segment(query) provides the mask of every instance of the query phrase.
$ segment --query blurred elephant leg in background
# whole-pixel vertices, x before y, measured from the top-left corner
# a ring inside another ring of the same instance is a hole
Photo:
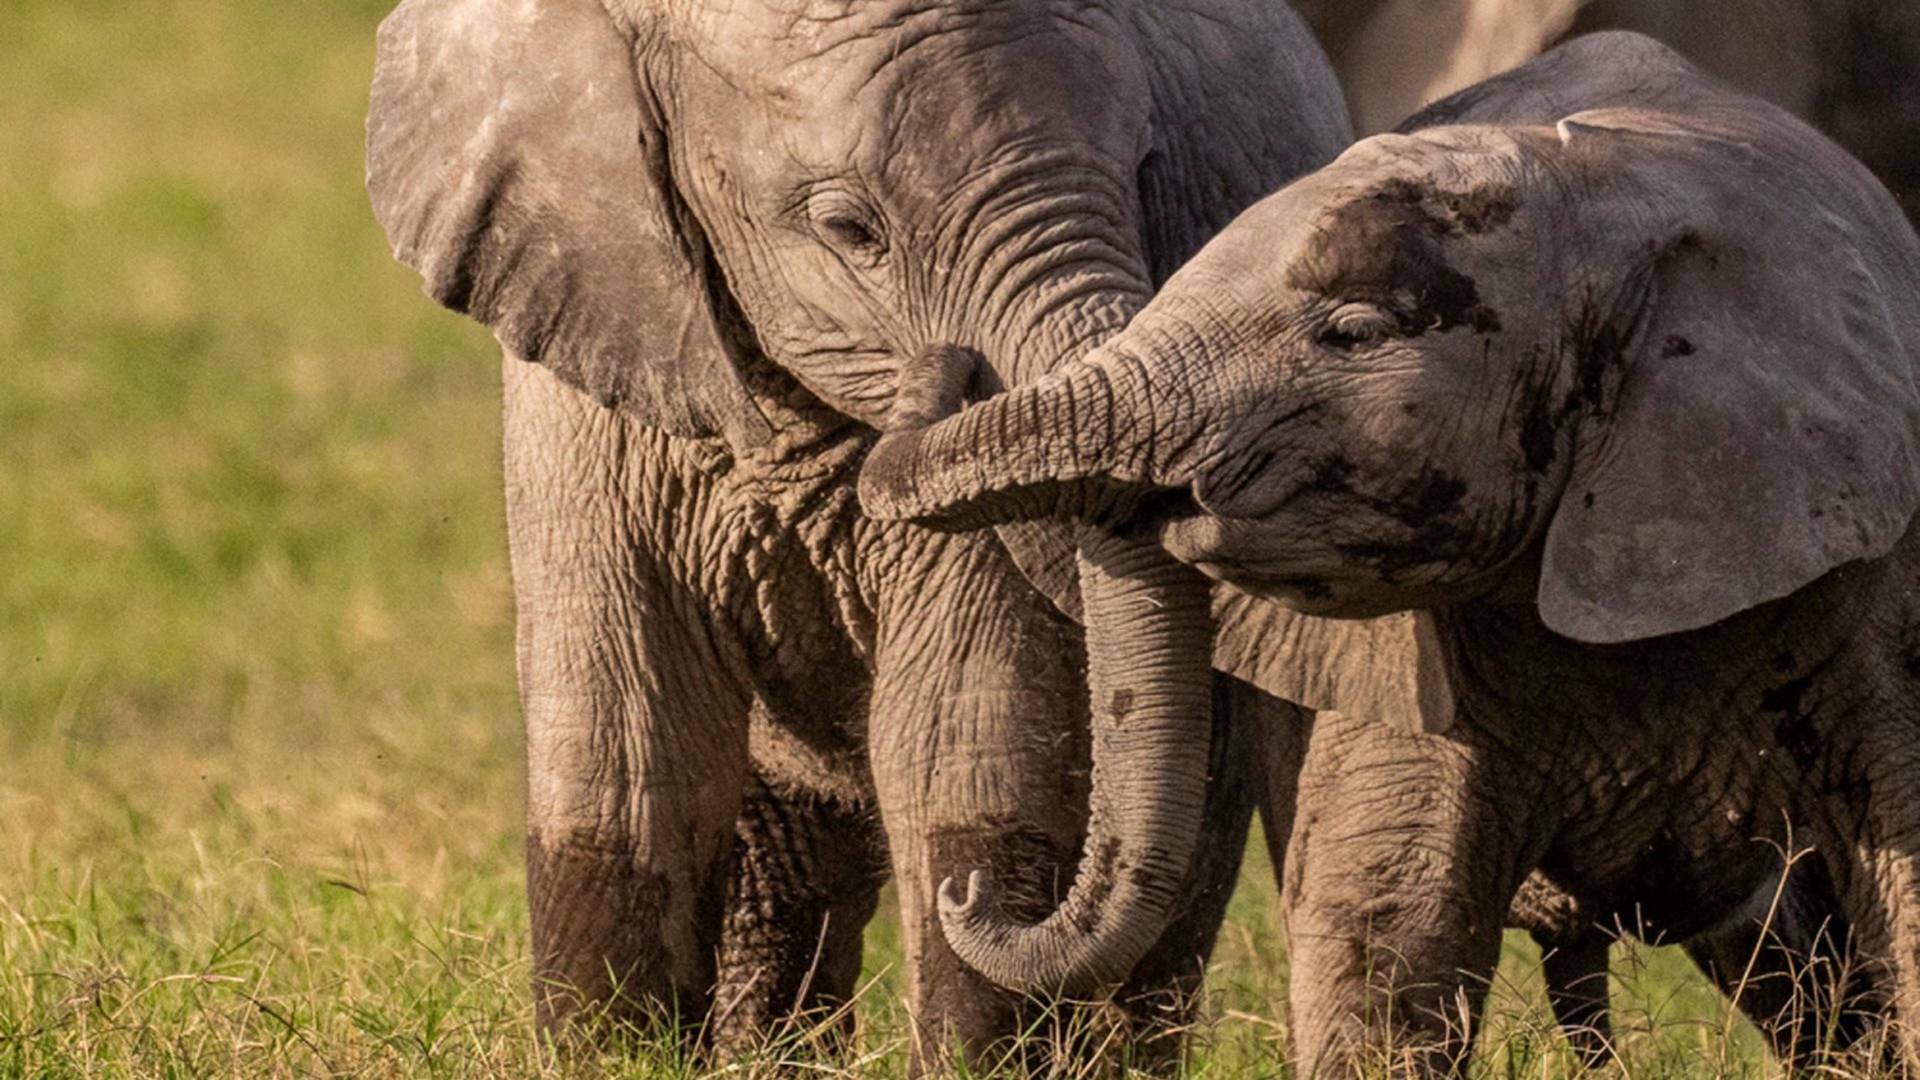
[[[943,879],[986,869],[1001,886],[1000,903],[1014,917],[1036,921],[1051,912],[1072,882],[1087,805],[1088,757],[1079,631],[1018,575],[991,532],[948,536],[890,525],[891,539],[873,546],[888,553],[869,568],[876,615],[875,680],[869,719],[870,759],[899,896],[908,1002],[915,1024],[913,1059],[916,1072],[941,1071],[957,1049],[973,1064],[992,1063],[1006,1041],[1038,1017],[1038,1005],[989,981],[952,953],[941,926],[935,895]]]
[[[1233,677],[1216,673],[1214,680],[1214,710],[1203,842],[1190,869],[1185,904],[1118,994],[1138,1044],[1131,1063],[1154,1073],[1175,1071],[1181,1046],[1178,1032],[1196,1018],[1205,969],[1237,882],[1255,806],[1266,786],[1261,773],[1274,737],[1290,745],[1301,742],[1307,712]]]
[[[782,793],[756,775],[748,788],[736,829],[733,873],[718,964],[712,1040],[723,1057],[749,1052],[785,1035],[780,1025],[793,1021],[792,1033],[806,1033],[809,1046],[830,1051],[842,1049],[853,1030],[851,1010],[835,1015],[835,1010],[853,1000],[861,967],[863,935],[886,875],[884,841],[868,806],[846,806],[820,795]]]
[[[1814,841],[1824,851],[1846,851],[1851,865],[1833,865],[1850,935],[1860,955],[1885,959],[1872,973],[1884,990],[1886,1003],[1891,1005],[1894,1040],[1904,1070],[1920,1072],[1920,801],[1913,798],[1912,781],[1920,772],[1909,720],[1915,715],[1911,690],[1900,689],[1902,721],[1877,727],[1861,746],[1861,760],[1874,763],[1854,792],[1838,797],[1837,818],[1849,811],[1865,813],[1849,847],[1842,838],[1822,838]]]
[[[1819,1067],[1823,1053],[1842,1053],[1868,1036],[1872,1016],[1882,1008],[1859,957],[1854,954],[1849,926],[1823,857],[1807,852],[1792,864],[1786,887],[1765,913],[1684,943],[1695,964],[1752,1020],[1778,1057],[1798,1070]]]
[[[1614,1050],[1609,1011],[1609,957],[1613,936],[1595,927],[1581,933],[1555,938],[1536,931],[1533,936],[1542,949],[1542,972],[1550,1005],[1558,1028],[1588,1068],[1597,1068],[1607,1062]]]
[[[749,701],[738,643],[714,625],[711,605],[649,548],[648,525],[634,509],[660,474],[662,438],[563,384],[547,370],[509,358],[505,362],[506,502],[518,620],[517,655],[528,747],[527,869],[537,1010],[543,1023],[607,1006],[617,1019],[675,1019],[695,1029],[708,1006],[736,819],[746,778],[746,724]]]

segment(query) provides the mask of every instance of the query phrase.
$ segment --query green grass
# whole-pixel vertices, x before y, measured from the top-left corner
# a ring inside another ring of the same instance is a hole
[[[529,1074],[687,1075],[692,1068],[659,1042],[625,1039],[603,1054],[544,1054],[532,1028],[518,832],[522,797],[497,449],[497,367],[487,335],[435,309],[388,256],[361,194],[361,128],[374,27],[388,0],[11,0],[0,36],[0,682],[0,1075]],[[1190,1076],[1273,1075],[1283,1055],[1283,955],[1267,867],[1256,846],[1224,937]],[[1674,951],[1637,950],[1619,959],[1619,1022],[1635,1076],[1756,1073],[1758,1046]],[[1532,946],[1510,940],[1480,1068],[1488,1076],[1561,1076],[1572,1064],[1547,1033]],[[863,1075],[896,1075],[902,1068],[897,932],[883,915],[869,935],[873,986],[859,1004]]]

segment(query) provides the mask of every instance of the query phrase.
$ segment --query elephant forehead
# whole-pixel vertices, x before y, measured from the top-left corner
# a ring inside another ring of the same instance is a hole
[[[893,167],[945,175],[969,171],[990,155],[1036,135],[1044,145],[1069,136],[1122,154],[1143,138],[1147,106],[1145,70],[1130,37],[1106,14],[1073,13],[1083,4],[927,3],[923,0],[863,4],[813,2],[755,7],[737,4],[724,13],[704,13],[707,30],[698,36],[696,80],[741,101],[741,107],[699,109],[697,124],[737,156],[749,148],[760,164],[736,163],[747,171],[786,172],[788,161],[828,170],[863,161],[862,175],[881,175]],[[1115,93],[1115,87],[1142,87],[1141,93]]]
[[[1125,38],[1113,16],[1082,0],[1011,4],[1000,0],[885,0],[876,3],[834,0],[737,0],[704,8],[693,18],[698,29],[691,42],[699,58],[739,89],[793,103],[843,98],[867,88],[889,92],[914,85],[895,73],[937,74],[950,70],[970,85],[987,85],[1016,77],[1026,80],[1049,72],[1031,69],[1015,72],[1003,69],[1010,58],[1045,54],[1066,61],[1088,85],[1105,85],[1135,58],[1105,46]],[[997,70],[965,71],[975,61]]]

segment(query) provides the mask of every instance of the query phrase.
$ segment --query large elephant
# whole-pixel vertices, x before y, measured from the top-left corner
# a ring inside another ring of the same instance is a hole
[[[1429,109],[1399,134],[1372,138],[1251,210],[1184,268],[1124,332],[1080,363],[925,429],[889,436],[869,456],[860,492],[870,514],[969,527],[1072,510],[1127,535],[1152,536],[1184,565],[1317,616],[1415,612],[1438,718],[1401,738],[1317,732],[1308,750],[1289,873],[1295,1030],[1308,1066],[1352,1063],[1369,1045],[1363,1017],[1395,1017],[1407,1042],[1455,1061],[1498,952],[1498,929],[1517,886],[1536,867],[1584,908],[1686,940],[1767,910],[1787,846],[1811,847],[1877,1000],[1897,1018],[1908,1068],[1920,1059],[1920,528],[1920,242],[1887,189],[1844,151],[1786,112],[1713,81],[1649,38],[1591,34]]]
[[[1278,0],[865,0],[749,0],[721,5],[626,0],[405,0],[382,27],[369,124],[369,192],[398,258],[420,271],[433,298],[492,327],[504,347],[507,501],[529,759],[527,858],[538,1006],[544,1023],[588,1005],[674,1013],[726,1041],[751,1041],[785,1008],[846,997],[885,861],[900,887],[911,1004],[928,1047],[981,1046],[1017,1029],[1019,997],[987,983],[1076,993],[1123,982],[1137,993],[1193,983],[1238,862],[1246,785],[1208,772],[1243,768],[1251,713],[1287,711],[1243,685],[1209,686],[1202,579],[1148,545],[1050,527],[957,537],[860,516],[852,482],[875,425],[894,408],[899,371],[929,350],[964,346],[1018,361],[988,368],[991,385],[1020,385],[1118,330],[1174,268],[1247,204],[1338,152],[1349,139],[1336,82],[1306,30]],[[1097,708],[1089,734],[1081,636],[1053,602],[1095,618],[1155,610],[1142,635],[1083,649]],[[985,868],[1004,902],[940,920],[939,883]],[[1233,725],[1215,731],[1215,697],[1241,702]],[[1202,827],[1215,833],[1204,858],[1191,858]]]
[[[1812,123],[1871,168],[1901,201],[1911,219],[1920,220],[1920,6],[1905,0],[1742,0],[1736,12],[1723,0],[1293,0],[1326,47],[1342,80],[1359,133],[1387,130],[1427,103],[1526,61],[1565,36],[1610,29],[1635,31],[1660,39],[1714,76],[1783,107]]]

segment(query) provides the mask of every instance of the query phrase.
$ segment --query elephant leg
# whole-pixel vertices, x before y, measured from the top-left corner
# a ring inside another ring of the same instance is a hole
[[[1563,1035],[1588,1068],[1603,1065],[1613,1052],[1609,1012],[1609,951],[1615,935],[1600,927],[1574,897],[1537,871],[1522,881],[1509,908],[1508,925],[1527,930],[1542,951],[1542,971],[1550,1007]]]
[[[505,449],[508,523],[517,612],[517,656],[528,752],[527,867],[536,1009],[543,1027],[577,1014],[640,1022],[702,1023],[710,994],[738,810],[746,778],[746,723],[749,698],[739,647],[717,627],[712,604],[683,585],[651,546],[643,521],[656,500],[663,441],[561,384],[541,367],[506,360]]]
[[[1318,717],[1301,776],[1299,805],[1288,855],[1286,904],[1291,942],[1291,1003],[1297,1067],[1307,1075],[1420,1074],[1463,1071],[1485,989],[1498,960],[1502,928],[1526,853],[1520,840],[1525,807],[1505,804],[1497,778],[1481,766],[1482,750],[1444,737],[1388,730],[1377,724],[1325,712]]]
[[[1852,954],[1851,933],[1825,860],[1818,855],[1804,855],[1792,864],[1784,891],[1766,921],[1746,920],[1684,943],[1687,951],[1704,973],[1737,1004],[1766,1038],[1775,1054],[1795,1070],[1815,1067],[1824,1055],[1851,1047],[1868,1036],[1872,991]]]
[[[1875,986],[1872,997],[1890,1008],[1900,1075],[1920,1075],[1920,803],[1912,799],[1912,777],[1920,774],[1920,762],[1910,755],[1888,750],[1878,755],[1876,774],[1861,786],[1868,788],[1864,826],[1853,838],[1849,879],[1843,892],[1850,935],[1861,956],[1868,959]]]
[[[863,936],[886,875],[884,845],[867,807],[846,807],[824,797],[779,792],[757,777],[749,786],[736,829],[733,870],[718,961],[711,1039],[722,1058],[746,1054],[787,1036],[803,1037],[811,1049],[837,1052],[852,1031],[851,1004],[860,971]]]
[[[1596,929],[1561,940],[1540,940],[1541,935],[1534,935],[1542,948],[1542,968],[1549,1002],[1558,1027],[1584,1065],[1592,1069],[1602,1066],[1614,1052],[1609,1013],[1609,959],[1611,936]]]
[[[1185,904],[1156,945],[1139,964],[1117,996],[1132,1034],[1131,1064],[1155,1075],[1177,1071],[1181,1032],[1196,1018],[1205,969],[1237,881],[1253,810],[1266,791],[1270,751],[1303,744],[1302,733],[1309,713],[1233,677],[1216,673],[1214,681],[1214,714],[1203,844],[1190,871]],[[1291,814],[1292,779],[1288,778],[1286,804]]]
[[[915,1024],[911,1066],[916,1074],[947,1072],[958,1054],[973,1068],[1001,1064],[1013,1038],[1033,1024],[1040,1005],[996,986],[953,954],[942,931],[936,898],[941,882],[985,869],[999,887],[999,901],[1013,917],[1035,922],[1055,909],[1073,880],[1087,800],[1089,766],[1079,632],[1022,579],[990,533],[944,536],[901,525],[888,528],[871,550],[876,615],[875,678],[869,721],[870,756],[900,904],[909,1008]]]

